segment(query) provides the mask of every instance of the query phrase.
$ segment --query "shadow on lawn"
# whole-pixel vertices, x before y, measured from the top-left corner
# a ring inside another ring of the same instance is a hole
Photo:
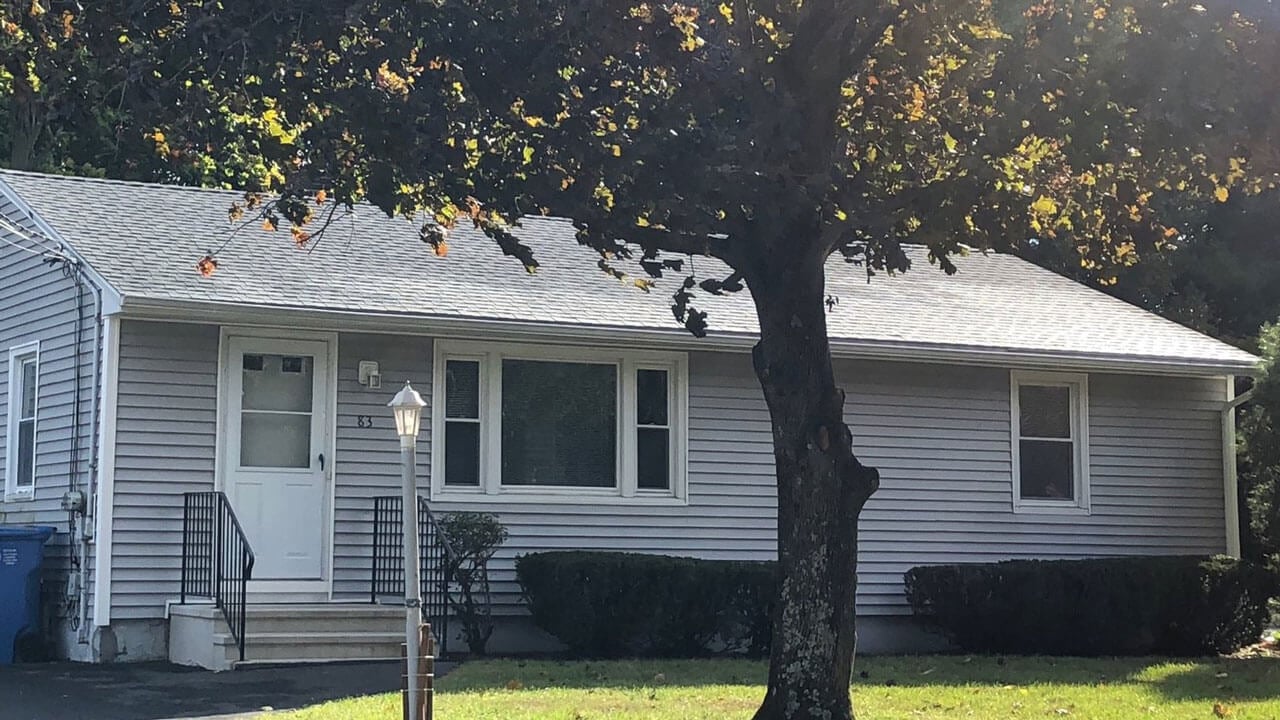
[[[1149,684],[1166,697],[1177,700],[1201,700],[1229,697],[1240,699],[1271,699],[1280,698],[1280,659],[1273,658],[1228,659],[1217,663],[1200,665],[1180,670],[1160,678],[1139,681]]]
[[[953,686],[989,687],[1055,685],[1064,686],[1125,685],[1146,686],[1172,700],[1208,700],[1228,697],[1247,699],[1280,697],[1280,659],[1222,659],[998,657],[937,655],[933,656],[860,657],[855,665],[854,688]],[[763,686],[768,674],[764,661],[722,660],[615,660],[608,661],[528,660],[471,661],[441,681],[441,690],[459,692],[504,689],[629,689],[658,687]]]
[[[1241,699],[1280,698],[1280,659],[1266,658],[1235,659],[1223,658],[1180,659],[1164,658],[1101,658],[920,656],[916,657],[872,657],[860,659],[855,670],[855,687],[898,686],[908,687],[955,686],[1109,685],[1114,684],[1145,685],[1171,700],[1211,700],[1226,697]]]

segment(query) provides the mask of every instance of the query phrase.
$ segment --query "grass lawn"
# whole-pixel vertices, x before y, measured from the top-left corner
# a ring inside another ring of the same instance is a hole
[[[852,699],[859,718],[1081,718],[1115,720],[1139,718],[1280,720],[1280,659],[1170,661],[1163,659],[996,658],[951,656],[860,658]],[[442,720],[729,720],[749,717],[761,698],[767,667],[762,663],[734,660],[573,662],[500,660],[466,663],[438,682],[436,717]],[[270,720],[394,720],[400,717],[398,694],[354,698],[272,716]]]

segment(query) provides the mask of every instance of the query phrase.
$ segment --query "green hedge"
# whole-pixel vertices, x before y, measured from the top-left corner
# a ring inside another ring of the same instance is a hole
[[[516,560],[517,575],[535,623],[567,645],[573,655],[588,657],[692,657],[722,652],[741,652],[755,657],[767,654],[771,629],[770,610],[776,584],[773,563],[699,560],[690,558],[611,552],[549,552],[524,555]]]
[[[1055,561],[1010,561],[1002,563],[916,567],[905,574],[906,593],[916,615],[936,625],[965,651],[1066,655],[1125,655],[1156,654],[1188,656],[1231,651],[1257,640],[1266,622],[1268,597],[1277,592],[1275,577],[1255,565],[1226,557],[1156,557]]]

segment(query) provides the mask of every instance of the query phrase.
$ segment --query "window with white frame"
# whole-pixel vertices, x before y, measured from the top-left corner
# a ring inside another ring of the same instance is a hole
[[[35,479],[37,424],[37,402],[39,378],[39,354],[37,345],[32,344],[11,349],[9,355],[9,376],[7,417],[8,422],[5,499],[17,499],[32,498],[34,491]]]
[[[1013,488],[1015,510],[1048,511],[1059,509],[1087,509],[1089,500],[1087,419],[1088,395],[1087,376],[1074,374],[1014,372],[1011,377]]]
[[[542,495],[564,498],[616,495],[620,497],[683,498],[686,357],[678,353],[631,352],[565,347],[437,341],[433,395],[433,494],[480,493],[518,497]]]

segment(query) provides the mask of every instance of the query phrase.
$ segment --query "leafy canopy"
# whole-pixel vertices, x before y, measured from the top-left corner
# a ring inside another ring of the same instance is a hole
[[[614,260],[637,255],[654,278],[681,266],[661,253],[717,255],[737,270],[731,278],[704,278],[700,289],[717,293],[838,251],[870,272],[906,270],[902,243],[925,243],[933,260],[950,272],[952,254],[1022,242],[1054,244],[1100,283],[1183,236],[1168,210],[1189,203],[1215,203],[1275,186],[1279,161],[1276,98],[1257,89],[1273,85],[1280,65],[1280,24],[1274,4],[1262,0],[1204,5],[1183,0],[897,1],[833,0],[673,3],[560,0],[353,2],[339,12],[320,0],[229,3],[174,0],[166,4],[98,3],[77,11],[69,3],[6,2],[0,24],[11,59],[0,82],[24,92],[67,83],[56,68],[67,52],[128,68],[114,93],[123,135],[145,138],[172,178],[261,191],[230,211],[234,220],[250,211],[270,229],[289,225],[299,246],[318,241],[332,215],[363,200],[414,221],[439,255],[447,252],[448,230],[458,222],[474,222],[531,272],[539,262],[511,231],[521,216],[543,212],[570,217],[606,272],[623,277]],[[689,306],[694,280],[676,289],[676,314],[695,334],[705,331],[706,317]]]

